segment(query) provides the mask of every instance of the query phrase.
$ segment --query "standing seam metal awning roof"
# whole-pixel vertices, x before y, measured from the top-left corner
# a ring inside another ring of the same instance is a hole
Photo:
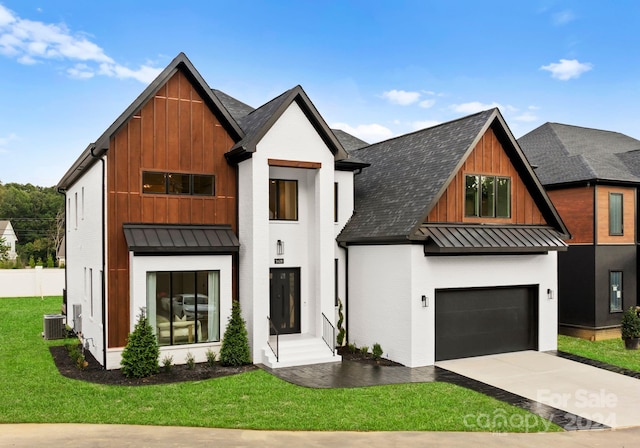
[[[239,252],[239,242],[231,227],[227,225],[183,225],[161,224],[124,224],[123,229],[129,250],[138,253],[158,254],[165,253],[198,254],[226,253]]]
[[[549,227],[541,226],[482,225],[441,225],[423,224],[418,230],[415,239],[422,239],[426,240],[425,253],[496,253],[509,252],[514,253],[531,252],[562,251],[567,250],[567,246],[555,230]]]

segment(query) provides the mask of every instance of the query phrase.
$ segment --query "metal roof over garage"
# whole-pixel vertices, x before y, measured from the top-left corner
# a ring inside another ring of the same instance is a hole
[[[417,236],[425,237],[425,254],[486,253],[537,253],[551,251],[562,251],[567,250],[567,246],[554,229],[543,226],[486,225],[452,225],[440,224],[436,225],[424,224],[418,229]]]
[[[239,242],[230,225],[188,225],[166,224],[124,224],[123,229],[129,250],[137,254],[210,254],[239,252]]]

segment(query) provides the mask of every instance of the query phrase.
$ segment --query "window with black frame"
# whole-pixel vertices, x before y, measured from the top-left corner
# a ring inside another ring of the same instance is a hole
[[[211,175],[197,174],[150,172],[143,172],[142,189],[143,193],[148,194],[194,195],[215,196],[215,176]]]
[[[269,219],[273,220],[298,221],[298,182],[295,180],[269,179]]]
[[[624,235],[623,224],[623,193],[609,193],[609,235]]]
[[[220,341],[220,324],[219,271],[161,271],[157,272],[147,272],[147,315],[158,340],[159,345],[172,345],[189,344]]]
[[[500,176],[470,175],[465,175],[465,217],[511,218],[511,178]]]

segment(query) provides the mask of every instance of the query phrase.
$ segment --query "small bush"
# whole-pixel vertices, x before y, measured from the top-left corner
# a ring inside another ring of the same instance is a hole
[[[162,360],[163,369],[165,373],[170,373],[172,369],[173,361],[173,357],[170,355],[165,355]]]
[[[338,333],[336,337],[336,341],[338,346],[342,346],[345,338],[346,332],[343,326],[344,318],[342,301],[338,298],[338,321],[337,323]]]
[[[71,343],[65,344],[70,357],[75,365],[80,369],[83,370],[88,366],[88,362],[86,360],[83,352],[80,348],[77,342],[73,342],[75,343]]]
[[[36,266],[44,267],[43,266],[43,262],[41,257],[38,257],[37,261],[36,262]]]
[[[354,354],[358,351],[356,345],[353,343],[349,343],[347,347],[349,352],[353,354]]]
[[[372,350],[373,357],[375,360],[379,360],[382,357],[383,351],[380,344],[378,343],[374,343]]]
[[[220,361],[223,366],[239,366],[251,363],[251,359],[248,341],[248,337],[245,322],[241,315],[241,310],[239,302],[234,300],[232,304],[232,312],[227,325],[224,335],[220,352]]]
[[[47,257],[46,263],[46,267],[49,268],[53,268],[54,266],[54,261],[50,253]]]
[[[367,346],[362,346],[360,349],[360,353],[363,355],[367,355],[369,350],[369,347]]]
[[[195,367],[195,359],[194,355],[190,352],[187,352],[186,357],[186,365],[188,370],[193,370]]]
[[[31,268],[33,268],[37,265],[36,264],[35,260],[32,254],[29,258],[28,263]]]
[[[159,369],[158,361],[159,355],[159,348],[156,338],[145,314],[142,310],[133,331],[129,336],[126,345],[122,354],[122,373],[129,378],[143,378],[157,373]]]
[[[209,348],[206,352],[207,365],[210,367],[214,367],[216,359],[216,355],[217,356],[215,352]]]

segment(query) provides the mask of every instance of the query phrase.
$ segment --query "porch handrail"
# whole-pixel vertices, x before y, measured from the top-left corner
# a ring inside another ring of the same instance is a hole
[[[268,315],[267,318],[270,326],[270,330],[268,339],[267,343],[270,348],[274,354],[276,358],[276,362],[280,361],[279,360],[279,333],[276,327],[272,321]],[[275,341],[273,340],[273,336],[275,336]],[[272,333],[273,330],[273,335]]]
[[[332,352],[332,356],[335,356],[336,338],[336,333],[334,325],[331,323],[324,313],[322,313],[323,320],[322,333],[322,337],[324,341],[331,350]],[[329,337],[331,338],[329,342]]]

